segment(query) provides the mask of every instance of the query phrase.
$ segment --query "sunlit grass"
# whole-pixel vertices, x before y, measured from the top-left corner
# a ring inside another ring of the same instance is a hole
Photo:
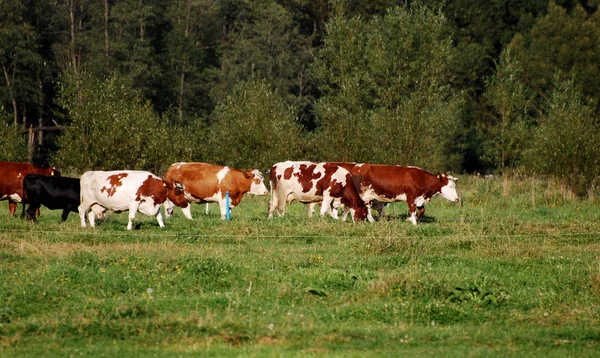
[[[600,284],[600,213],[594,200],[579,200],[543,181],[490,179],[461,177],[458,187],[463,200],[457,205],[436,197],[428,204],[425,219],[415,227],[406,220],[406,204],[393,204],[388,211],[390,216],[375,223],[336,222],[327,217],[307,218],[306,206],[294,202],[284,217],[266,218],[268,197],[246,197],[232,213],[232,221],[221,221],[215,204],[206,216],[204,205],[194,205],[194,221],[189,221],[178,211],[161,230],[154,219],[139,214],[135,231],[126,231],[127,214],[111,214],[95,228],[80,229],[78,217],[72,213],[67,222],[60,225],[60,213],[43,209],[38,225],[16,218],[9,219],[6,207],[0,207],[0,356],[59,356],[85,354],[94,356],[267,355],[361,355],[441,354],[445,356],[484,355],[591,355],[599,348]]]

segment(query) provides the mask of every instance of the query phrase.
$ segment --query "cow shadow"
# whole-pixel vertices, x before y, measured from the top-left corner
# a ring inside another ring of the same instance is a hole
[[[407,213],[404,214],[400,214],[386,215],[382,217],[375,217],[376,222],[377,221],[406,221],[409,219],[410,215]],[[437,223],[438,221],[435,217],[426,215],[422,215],[417,221],[417,223]]]

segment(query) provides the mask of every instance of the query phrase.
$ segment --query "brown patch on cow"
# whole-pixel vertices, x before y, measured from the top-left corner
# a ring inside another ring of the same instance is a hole
[[[292,176],[294,169],[293,167],[289,167],[285,169],[284,174],[284,178],[285,180],[289,180]],[[281,179],[280,177],[279,179]]]
[[[313,185],[312,181],[323,177],[317,184],[327,178],[327,175],[323,176],[321,172],[315,172],[316,164],[304,165],[306,164],[300,164],[298,172],[293,174],[298,178],[298,181],[302,187],[302,192],[305,193],[309,192],[312,189]],[[316,195],[322,195],[322,189],[320,194]]]
[[[141,201],[141,197],[151,197],[155,205],[159,205],[165,202],[167,198],[168,189],[164,180],[155,177],[149,174],[148,177],[142,184],[138,189],[136,193],[136,201]]]
[[[113,175],[112,175],[106,178],[109,182],[109,187],[105,186],[100,189],[100,193],[106,191],[108,197],[113,196],[119,186],[122,186],[122,179],[128,176],[128,174],[126,173],[121,173]]]

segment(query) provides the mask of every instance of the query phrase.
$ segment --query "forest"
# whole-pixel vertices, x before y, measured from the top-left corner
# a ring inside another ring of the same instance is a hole
[[[0,160],[52,164],[73,175],[92,169],[142,169],[160,173],[175,161],[200,161],[265,170],[279,160],[345,161],[413,165],[432,171],[551,177],[563,183],[579,196],[588,196],[598,187],[600,174],[600,19],[597,0],[415,0],[93,0],[4,0],[0,2]]]

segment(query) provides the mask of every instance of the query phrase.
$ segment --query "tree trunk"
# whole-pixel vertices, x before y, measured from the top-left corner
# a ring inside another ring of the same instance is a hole
[[[76,43],[76,39],[75,35],[76,29],[75,3],[75,0],[71,0],[69,3],[69,21],[70,27],[71,57],[72,67],[75,74],[79,73],[78,72],[77,64],[76,47],[75,49]]]
[[[6,67],[4,63],[2,64],[4,75],[11,99],[13,107],[13,111],[14,125],[17,126],[18,124],[18,110],[17,103],[15,99],[13,90],[7,68]]]
[[[190,26],[190,17],[192,4],[191,0],[186,1],[185,26],[185,37],[182,56],[182,61],[180,79],[179,97],[178,101],[179,111],[179,121],[182,122],[183,112],[183,101],[185,81],[185,72],[187,65],[187,45],[189,36],[191,31]]]

